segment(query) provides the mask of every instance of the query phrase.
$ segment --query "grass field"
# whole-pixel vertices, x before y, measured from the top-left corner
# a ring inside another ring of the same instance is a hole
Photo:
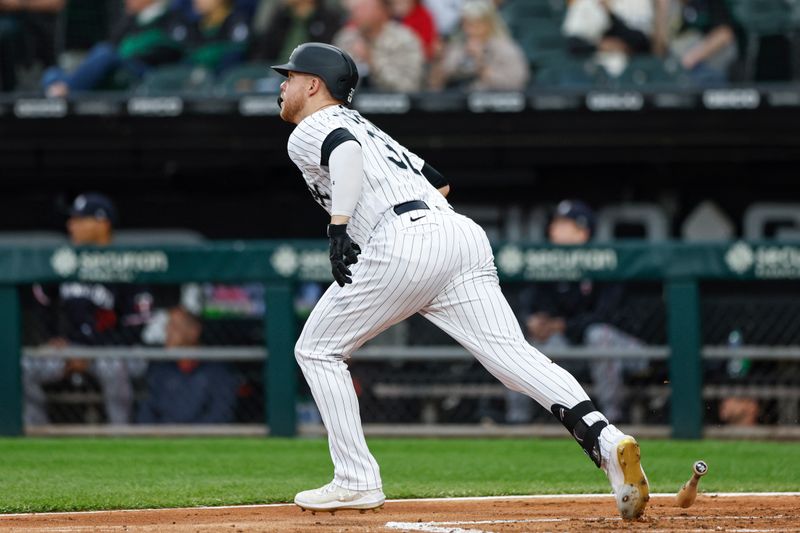
[[[0,512],[17,512],[244,504],[290,501],[298,490],[316,487],[330,480],[332,472],[326,441],[299,439],[216,438],[140,439],[19,439],[1,439]],[[390,498],[489,495],[570,493],[604,493],[610,491],[606,480],[573,441],[564,439],[370,439],[370,446],[382,467],[385,494]],[[706,491],[800,491],[800,444],[779,442],[650,440],[641,442],[644,464],[654,492],[675,492],[690,475],[692,461],[703,458],[709,463],[709,472],[701,488]]]

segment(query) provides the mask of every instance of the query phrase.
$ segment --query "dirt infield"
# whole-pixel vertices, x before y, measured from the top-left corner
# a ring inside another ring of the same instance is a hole
[[[341,511],[335,514],[302,512],[293,505],[247,506],[239,507],[13,515],[0,515],[0,531],[64,533],[83,532],[161,532],[174,533],[219,531],[242,532],[346,532],[351,533],[370,532],[417,531],[433,533],[470,533],[609,530],[680,531],[783,532],[800,531],[800,495],[700,495],[694,506],[685,510],[673,506],[673,497],[655,495],[643,520],[625,523],[617,517],[611,497],[585,497],[571,496],[551,497],[389,501],[380,512]]]

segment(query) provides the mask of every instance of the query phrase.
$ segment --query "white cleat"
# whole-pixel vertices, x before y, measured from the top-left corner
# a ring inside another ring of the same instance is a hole
[[[295,496],[294,503],[304,510],[332,512],[339,510],[359,510],[363,511],[382,507],[385,501],[385,496],[381,489],[364,490],[360,491],[351,490],[340,487],[332,482],[320,488],[300,492]]]
[[[618,509],[623,519],[632,520],[640,517],[644,512],[646,505],[649,500],[649,483],[640,463],[640,448],[634,437],[625,436],[618,441],[613,450],[605,470],[614,492]]]

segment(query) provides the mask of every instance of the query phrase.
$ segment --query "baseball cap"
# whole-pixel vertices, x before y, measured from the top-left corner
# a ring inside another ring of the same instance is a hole
[[[562,200],[557,206],[553,216],[567,218],[572,220],[579,225],[587,229],[593,234],[595,227],[595,216],[593,210],[585,203],[579,200],[574,199]]]
[[[112,201],[106,196],[100,193],[88,192],[79,195],[75,198],[69,210],[69,216],[87,217],[109,220],[113,226],[117,223],[117,211]]]

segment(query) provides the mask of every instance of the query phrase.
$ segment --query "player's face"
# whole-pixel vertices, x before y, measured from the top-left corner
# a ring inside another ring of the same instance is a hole
[[[193,6],[196,12],[204,16],[210,14],[216,10],[222,8],[226,4],[226,0],[193,0]]]
[[[491,27],[485,19],[478,17],[476,18],[463,18],[462,25],[463,29],[468,38],[480,41],[486,41],[489,39],[491,32]]]
[[[174,309],[169,312],[169,318],[166,328],[166,336],[165,345],[169,347],[192,346],[197,344],[200,336],[201,330],[198,324],[184,312],[180,310]]]
[[[588,242],[590,236],[588,230],[584,227],[580,225],[570,218],[564,217],[555,217],[549,227],[549,239],[553,244],[564,245],[579,245]]]
[[[281,108],[280,117],[285,121],[297,124],[300,120],[300,114],[306,104],[307,96],[307,89],[310,76],[294,72],[289,72],[287,78],[281,85]]]
[[[414,7],[416,3],[416,0],[391,0],[391,4],[392,10],[394,16],[402,18],[406,16]]]
[[[94,217],[76,216],[71,216],[67,222],[67,229],[72,243],[76,245],[82,245],[95,244],[102,241],[108,229],[108,222]]]

